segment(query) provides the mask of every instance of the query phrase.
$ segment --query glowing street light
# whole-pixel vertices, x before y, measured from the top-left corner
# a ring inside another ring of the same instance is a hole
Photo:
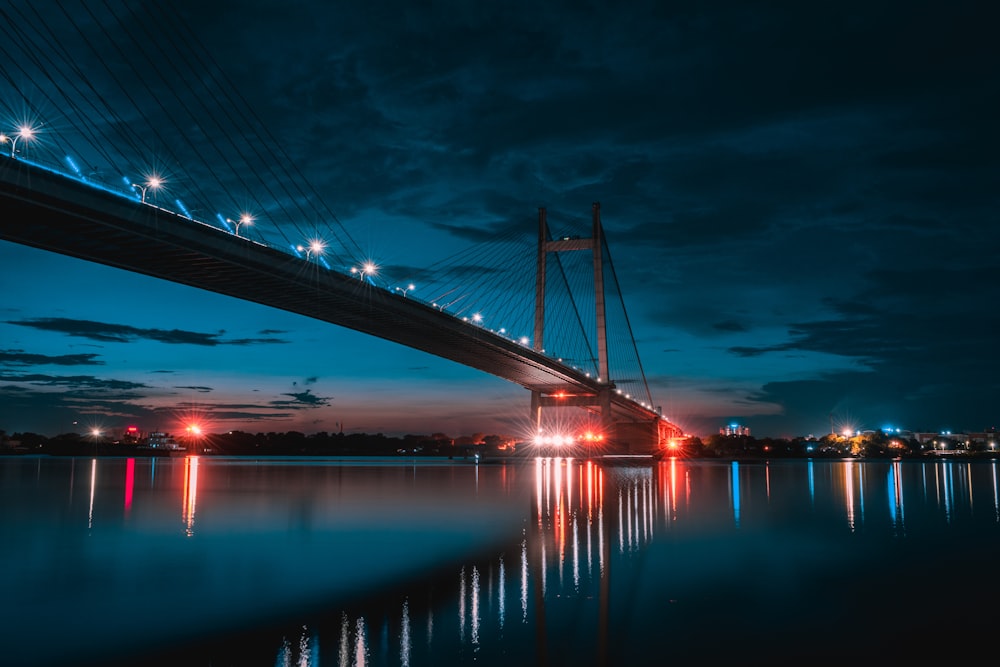
[[[322,255],[325,249],[325,245],[319,239],[310,241],[308,246],[304,246],[300,245],[296,247],[299,252],[304,252],[308,261],[313,256],[317,256]]]
[[[483,316],[482,314],[477,312],[477,313],[473,314],[472,317],[472,321],[477,324],[481,324],[483,321]]]
[[[395,291],[399,292],[405,297],[409,291],[415,288],[414,284],[410,283],[404,288],[399,286],[395,287]]]
[[[145,203],[147,189],[158,190],[163,184],[163,180],[157,176],[152,176],[143,184],[131,183],[131,186],[140,190],[140,199],[141,203]]]
[[[239,237],[239,231],[240,225],[252,225],[254,221],[253,217],[249,214],[243,213],[238,220],[227,218],[227,222],[233,224],[235,227],[235,235]]]
[[[351,274],[357,274],[359,279],[360,280],[367,276],[377,275],[378,269],[377,265],[370,261],[365,261],[361,267],[351,267]]]
[[[27,125],[22,125],[17,128],[17,132],[10,136],[0,133],[0,144],[10,142],[10,158],[16,158],[16,144],[18,139],[24,139],[24,141],[32,141],[35,137],[35,129]]]

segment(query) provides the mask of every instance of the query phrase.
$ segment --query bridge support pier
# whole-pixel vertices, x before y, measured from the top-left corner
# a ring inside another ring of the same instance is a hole
[[[541,410],[542,396],[541,392],[532,390],[530,393],[531,395],[530,410],[530,418],[536,433],[538,433],[541,429]]]

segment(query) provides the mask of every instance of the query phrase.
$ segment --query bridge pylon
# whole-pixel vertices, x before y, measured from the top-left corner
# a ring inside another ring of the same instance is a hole
[[[541,354],[544,348],[546,264],[548,253],[587,250],[592,252],[594,284],[599,382],[601,386],[596,395],[565,397],[548,395],[536,389],[531,392],[531,418],[537,430],[541,428],[541,412],[543,407],[558,406],[596,407],[600,414],[602,431],[609,436],[614,433],[615,424],[612,415],[611,403],[614,386],[609,377],[605,296],[603,270],[603,230],[600,218],[600,202],[592,204],[592,235],[588,238],[575,237],[550,240],[548,230],[545,207],[539,208],[539,234],[538,239],[533,349]]]

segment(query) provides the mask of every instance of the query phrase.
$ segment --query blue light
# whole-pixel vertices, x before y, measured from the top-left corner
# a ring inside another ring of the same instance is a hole
[[[297,247],[293,244],[294,245],[290,245],[290,247],[295,255],[299,258],[303,257],[302,256]]]
[[[325,268],[329,269],[331,268],[324,257],[320,255],[319,259]]]
[[[897,482],[895,478],[895,470],[894,466],[889,468],[887,481],[888,485],[888,490],[889,510],[890,516],[894,521],[897,517],[896,496],[896,490]]]
[[[75,162],[70,155],[68,155],[64,158],[70,167],[76,174],[77,176],[82,178],[83,176],[80,170]]]
[[[734,522],[738,529],[740,522],[740,497],[739,474],[739,469],[738,462],[733,461],[731,467],[732,500],[733,504]]]
[[[226,230],[227,231],[232,232],[232,230],[226,220],[221,214],[218,213],[216,214],[218,219],[222,225]]]
[[[175,199],[175,203],[185,216],[193,220],[193,218],[188,210],[184,205],[179,199]]]

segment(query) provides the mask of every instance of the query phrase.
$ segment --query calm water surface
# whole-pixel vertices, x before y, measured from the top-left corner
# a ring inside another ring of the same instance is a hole
[[[0,664],[8,666],[89,665],[300,666],[535,665],[896,664],[995,664],[1000,589],[1000,468],[997,461],[792,461],[760,462],[526,459],[501,465],[441,460],[1,457],[0,470]]]

